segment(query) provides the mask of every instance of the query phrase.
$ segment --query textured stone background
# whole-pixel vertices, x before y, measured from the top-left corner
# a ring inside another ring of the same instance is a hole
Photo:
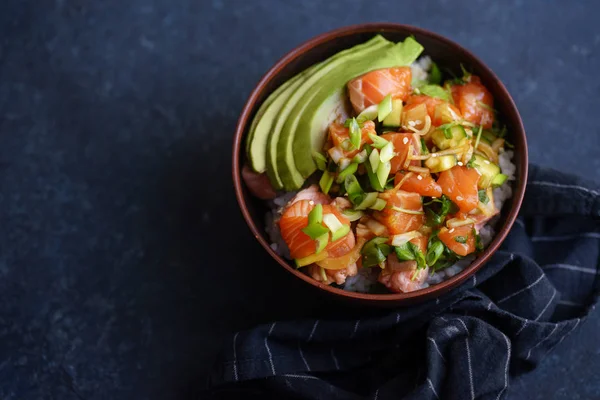
[[[531,161],[599,179],[598,98],[600,91],[600,39],[597,2],[505,1],[349,1],[109,0],[103,1],[47,0],[5,0],[0,3],[0,307],[0,399],[189,399],[199,392],[224,333],[272,319],[346,312],[291,278],[267,258],[246,227],[237,208],[230,179],[230,148],[233,129],[241,106],[262,74],[289,49],[314,35],[344,25],[368,21],[391,21],[419,25],[450,37],[478,54],[504,81],[520,109],[528,133]],[[508,399],[600,399],[600,317],[599,310],[533,372],[511,384]]]

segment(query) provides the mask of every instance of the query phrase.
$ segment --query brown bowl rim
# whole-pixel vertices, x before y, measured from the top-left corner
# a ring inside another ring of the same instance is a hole
[[[244,218],[254,236],[271,257],[290,273],[310,284],[329,293],[352,299],[370,302],[392,302],[396,304],[420,299],[425,300],[444,293],[458,286],[478,271],[498,249],[508,234],[516,219],[524,197],[528,171],[528,152],[525,131],[522,120],[514,101],[505,86],[492,70],[476,56],[457,43],[443,36],[425,29],[408,25],[395,23],[366,23],[343,27],[317,35],[296,47],[281,58],[269,69],[254,88],[244,106],[237,123],[233,143],[233,154],[232,165],[235,194]],[[517,125],[513,127],[520,151],[515,152],[520,159],[520,168],[516,190],[513,194],[513,205],[502,228],[482,254],[461,272],[440,283],[417,291],[406,293],[371,294],[347,291],[329,286],[316,281],[295,268],[271,249],[270,245],[262,237],[259,229],[253,221],[245,201],[240,173],[240,154],[247,125],[258,98],[269,81],[275,77],[289,62],[301,56],[315,47],[333,39],[358,33],[376,32],[379,31],[396,31],[416,33],[440,41],[457,50],[462,58],[472,58],[485,73],[495,81],[510,110],[517,115]]]

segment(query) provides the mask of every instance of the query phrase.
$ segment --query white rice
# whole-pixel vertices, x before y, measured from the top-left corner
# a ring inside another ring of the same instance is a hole
[[[280,233],[278,221],[283,211],[283,207],[295,196],[297,192],[288,192],[268,202],[270,210],[265,217],[265,229],[271,241],[271,248],[276,252],[287,259],[291,260],[289,250]],[[501,210],[503,205],[512,195],[512,183],[515,179],[516,166],[512,161],[514,151],[499,151],[499,165],[503,174],[508,176],[507,181],[501,186],[493,190],[494,203],[497,210]],[[357,275],[347,278],[343,286],[344,290],[364,293],[369,292],[371,287],[377,283],[379,268],[361,268]],[[475,256],[471,255],[462,259],[455,264],[442,270],[429,275],[422,288],[437,284],[459,273],[475,260]],[[427,80],[432,61],[429,56],[423,56],[411,65],[413,80]],[[483,246],[489,246],[495,234],[494,227],[500,217],[494,217],[490,222],[481,228],[479,232]]]

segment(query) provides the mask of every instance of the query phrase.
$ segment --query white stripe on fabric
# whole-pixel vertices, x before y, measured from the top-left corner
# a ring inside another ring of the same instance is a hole
[[[526,319],[525,319],[523,324],[522,326],[516,333],[517,336],[521,333],[528,324],[528,320]]]
[[[337,359],[334,353],[334,349],[332,347],[331,352],[331,356],[334,362],[334,364],[336,368],[336,370],[339,370],[339,364]]]
[[[276,375],[275,369],[272,356],[271,351],[268,344],[268,338],[271,334],[276,324],[277,323],[273,323],[271,326],[269,331],[267,337],[265,337],[264,342],[268,355],[269,360],[273,376],[274,375]]]
[[[462,324],[465,329],[467,334],[467,338],[465,338],[466,347],[467,351],[467,355],[468,367],[470,383],[471,399],[473,400],[475,399],[474,386],[472,368],[471,362],[470,347],[468,342],[469,336],[470,338],[470,333],[466,325],[462,319],[456,318],[455,319],[457,320]]]
[[[554,289],[554,292],[551,298],[547,304],[541,312],[535,319],[535,321],[538,321],[543,315],[554,299],[557,293],[556,289]]]
[[[236,342],[239,332],[236,332],[236,333],[233,338],[233,359],[234,357],[233,364],[233,372],[235,381],[238,381],[237,361],[236,348]]]
[[[312,338],[318,325],[319,321],[320,320],[316,320],[314,324],[311,332],[309,336],[308,340],[309,342]]]
[[[477,284],[477,282],[476,275],[473,275],[473,286],[474,288]]]
[[[357,331],[360,321],[361,320],[357,320],[355,324],[354,329],[350,337],[351,338],[353,338]]]
[[[396,315],[396,324],[398,324],[400,320],[400,315],[398,312]]]
[[[493,305],[493,302],[490,301],[487,307],[488,312],[489,311]]]
[[[439,349],[436,342],[435,341],[432,337],[427,337],[428,340],[432,342],[436,350],[444,362],[446,362],[445,358]]]
[[[549,264],[542,267],[544,269],[565,269],[580,272],[592,274],[600,274],[600,271],[590,268],[588,268],[577,266],[566,264]]]
[[[497,301],[498,305],[499,304],[525,291],[530,289],[542,280],[545,275],[542,272],[542,274],[537,280],[526,287],[519,290],[510,295],[507,296]]]
[[[431,378],[427,378],[428,384],[436,398],[439,399],[439,397],[435,389],[431,380],[429,379]]]
[[[550,334],[538,342],[537,344],[530,348],[530,349],[527,354],[526,359],[527,360],[529,360],[532,351],[542,343],[551,337],[554,333],[558,327],[558,324],[557,324],[550,333]]]
[[[312,371],[311,370],[309,365],[304,355],[300,345],[298,345],[298,350],[301,357],[303,361],[308,372]]]
[[[574,307],[584,307],[584,305],[579,303],[574,302],[566,300],[559,300],[557,304]]]
[[[377,389],[374,395],[374,400],[378,400],[378,397],[379,389]]]
[[[600,193],[596,191],[582,186],[576,185],[563,184],[551,182],[543,181],[532,181],[527,184],[531,185],[546,186],[565,189],[574,189],[582,191],[596,196],[600,195]]]
[[[506,341],[507,349],[507,357],[505,367],[505,383],[503,388],[499,393],[496,399],[496,400],[500,400],[500,399],[502,395],[508,387],[508,376],[510,359],[511,351],[511,346],[510,341],[506,335],[504,333],[500,332],[505,340]]]
[[[574,331],[582,319],[578,318],[577,317],[576,322],[572,329],[564,335],[563,336],[554,346],[547,351],[548,352],[559,345],[564,339]]]
[[[572,240],[580,238],[589,238],[600,239],[600,232],[585,232],[583,233],[578,233],[569,235],[551,236],[537,236],[531,237],[532,242],[540,242],[551,241],[549,242],[558,241],[563,241]]]
[[[290,378],[302,379],[306,379],[321,380],[315,376],[305,375],[289,374],[285,374],[282,376]]]

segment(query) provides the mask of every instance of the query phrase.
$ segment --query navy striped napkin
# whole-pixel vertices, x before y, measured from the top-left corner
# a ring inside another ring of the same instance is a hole
[[[500,250],[475,276],[460,287],[436,300],[416,306],[354,320],[307,320],[276,322],[235,334],[226,342],[212,375],[210,394],[215,399],[425,399],[501,399],[505,394],[511,378],[532,370],[538,362],[579,325],[597,301],[600,284],[600,186],[569,175],[532,166],[526,195],[519,218]]]

